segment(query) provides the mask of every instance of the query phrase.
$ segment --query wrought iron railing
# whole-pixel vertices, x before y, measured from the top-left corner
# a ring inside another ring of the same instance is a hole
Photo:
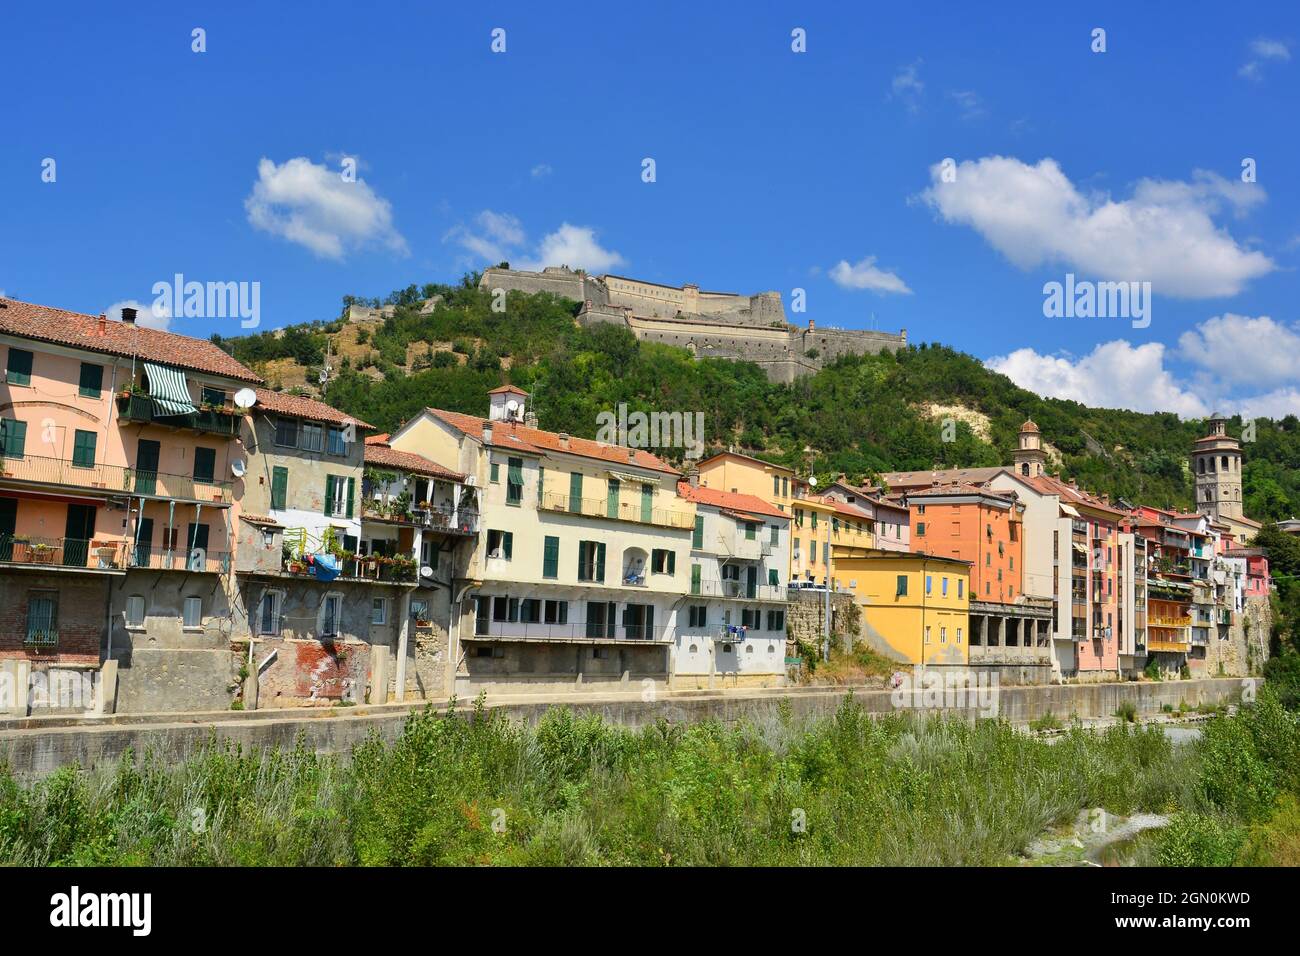
[[[0,457],[0,480],[7,480],[129,495],[228,504],[232,501],[232,484],[226,481],[209,480],[155,471],[147,471],[103,463],[80,464],[70,460],[30,455],[19,457]]]
[[[126,554],[125,543],[119,542],[64,538],[46,538],[2,533],[0,537],[0,564],[60,567],[91,570],[119,570],[123,568]]]
[[[539,508],[546,511],[576,514],[588,517],[604,518],[681,529],[690,529],[694,527],[694,516],[691,512],[664,508],[646,508],[639,502],[618,502],[616,507],[610,507],[611,503],[606,499],[577,498],[563,493],[547,492],[541,496]]]
[[[138,394],[118,395],[118,404],[120,419],[155,424],[162,426],[189,429],[229,437],[238,436],[241,415],[230,410],[197,408],[193,413],[175,415],[166,413],[149,396]]]

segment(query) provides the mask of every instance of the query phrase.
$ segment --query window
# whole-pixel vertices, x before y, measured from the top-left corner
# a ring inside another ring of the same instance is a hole
[[[275,445],[286,447],[298,447],[298,420],[288,418],[277,418],[275,430],[274,441]]]
[[[346,433],[343,428],[335,426],[330,426],[328,430],[328,445],[327,449],[329,454],[339,456],[347,456],[347,448]]]
[[[72,465],[87,468],[94,466],[97,441],[97,433],[89,431],[75,430]]]
[[[745,540],[756,540],[757,524],[750,522],[745,522]]]
[[[132,595],[128,597],[126,605],[126,625],[129,627],[143,627],[145,616],[145,598],[141,595]]]
[[[926,574],[925,581],[925,592],[928,597],[932,592],[932,576]]]
[[[692,605],[688,607],[689,615],[689,627],[694,628],[703,628],[707,626],[707,606],[703,605]]]
[[[274,466],[272,470],[271,499],[270,504],[271,510],[282,510],[286,508],[287,492],[288,468],[281,466]]]
[[[523,494],[523,459],[513,457],[508,459],[507,493],[506,498],[507,505],[521,505]]]
[[[624,636],[628,639],[652,639],[654,634],[654,606],[646,604],[627,604],[623,612],[622,625],[624,629]],[[611,605],[611,613],[615,606]]]
[[[497,558],[507,560],[512,560],[513,540],[513,533],[499,530],[489,530],[487,544],[489,558]]]
[[[928,645],[931,641],[931,627],[927,625],[924,630],[924,643]]]
[[[956,636],[955,643],[959,645],[962,643],[963,631],[962,627],[956,627]]]
[[[578,552],[578,581],[585,581],[604,582],[606,547],[605,542],[580,541]]]
[[[742,626],[751,629],[760,629],[761,625],[761,612],[755,608],[742,608]]]
[[[326,516],[352,517],[355,486],[355,478],[349,477],[327,475],[324,508],[324,512]]]
[[[641,521],[647,523],[652,522],[654,486],[650,484],[642,484],[641,509]]]
[[[778,568],[768,568],[768,582],[769,586],[775,587],[779,586]]]
[[[767,631],[779,632],[784,630],[785,624],[784,616],[785,612],[782,610],[769,610],[767,613]]]
[[[779,497],[780,495],[780,476],[773,475],[773,492],[774,496]]]
[[[200,628],[202,621],[202,598],[198,596],[187,596],[184,600],[182,622],[184,628]]]
[[[568,602],[563,600],[546,600],[544,606],[544,623],[551,624],[567,624]]]
[[[11,385],[30,386],[33,358],[33,352],[11,347],[8,352],[6,382]]]
[[[908,579],[906,575],[902,574],[896,576],[896,596],[906,596],[908,593]]]
[[[816,511],[811,511],[811,528],[815,531],[818,527],[819,514]]]
[[[607,504],[606,513],[607,517],[614,518],[619,517],[620,497],[620,493],[621,483],[616,479],[611,478],[607,482]]]
[[[524,623],[540,623],[542,610],[540,599],[532,598],[526,598],[521,602],[520,609],[520,621]]]
[[[941,592],[942,596],[946,597],[948,592],[948,579],[946,576],[941,579]]]
[[[324,430],[321,424],[309,422],[303,422],[301,430],[301,448],[306,451],[313,452],[320,452],[324,450]]]
[[[54,591],[32,591],[28,597],[26,644],[42,647],[50,647],[57,644],[58,635],[57,624],[57,607],[58,593]]]
[[[372,610],[371,623],[374,625],[385,625],[387,622],[388,610],[388,602],[387,598],[381,597],[372,598]]]
[[[925,522],[918,522],[917,527],[917,532],[916,532],[918,536],[925,536],[926,530],[926,526]]]
[[[481,658],[504,658],[504,649],[497,646],[480,646],[475,648],[475,656]]]
[[[99,365],[83,362],[80,367],[79,392],[80,396],[98,399],[101,395],[102,389],[103,367]]]
[[[280,634],[283,592],[276,590],[268,590],[263,593],[258,616],[258,634],[265,636],[276,636]]]
[[[543,502],[545,482],[545,468],[539,465],[538,469],[537,488],[537,503],[540,507]]]
[[[25,438],[27,426],[27,422],[10,419],[0,419],[0,456],[14,458],[23,458],[25,450]]]
[[[339,635],[341,620],[341,594],[332,593],[325,596],[322,603],[319,620],[319,631],[322,636],[331,637]]]
[[[692,541],[692,548],[697,549],[703,549],[704,518],[701,514],[695,517],[695,523]]]
[[[559,546],[559,538],[555,536],[545,536],[544,543],[543,578],[558,578]]]
[[[962,579],[958,579],[957,584],[957,595],[958,599],[963,598],[964,586],[964,582]]]
[[[652,553],[651,572],[659,574],[675,574],[675,552],[664,549],[653,549]]]
[[[921,515],[925,514],[925,510],[926,506],[923,504],[917,505],[917,514]]]
[[[491,484],[499,484],[499,463],[494,461],[490,463],[490,474],[489,478]]]
[[[775,548],[779,546],[780,527],[774,524],[770,528],[770,545]]]
[[[617,605],[611,602],[587,602],[587,613],[586,636],[590,638],[611,638],[615,636],[616,609]]]
[[[194,450],[194,462],[193,477],[196,481],[209,482],[213,481],[215,470],[215,449],[197,446]]]
[[[940,631],[940,642],[946,644],[947,642],[947,630],[946,626],[941,626]]]

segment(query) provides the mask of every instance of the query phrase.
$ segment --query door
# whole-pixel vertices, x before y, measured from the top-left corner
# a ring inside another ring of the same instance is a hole
[[[13,556],[13,538],[16,527],[17,498],[0,498],[0,561],[11,561]]]
[[[748,566],[746,570],[746,597],[750,598],[754,598],[756,594],[757,576],[758,570],[756,566]]]
[[[190,523],[188,527],[186,538],[187,545],[186,558],[186,564],[189,569],[195,571],[203,571],[206,565],[206,559],[209,540],[209,525],[205,523],[198,524]],[[194,555],[195,550],[200,550],[204,553],[201,559]]]
[[[152,546],[154,522],[153,518],[144,518],[139,521],[138,535],[136,540],[134,566],[141,567],[149,567]]]
[[[160,442],[141,438],[138,444],[134,490],[139,494],[153,495],[156,489],[158,466],[160,458]]]
[[[79,567],[88,567],[90,543],[93,538],[97,508],[93,506],[69,503],[65,528],[62,563],[66,566]]]

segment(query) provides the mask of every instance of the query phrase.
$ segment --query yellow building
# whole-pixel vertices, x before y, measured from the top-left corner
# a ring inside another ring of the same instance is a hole
[[[829,567],[840,554],[856,554],[874,546],[872,523],[869,517],[841,502],[829,501],[815,494],[807,481],[797,478],[792,469],[734,452],[724,452],[699,462],[699,485],[723,492],[752,495],[791,515],[790,533],[791,541],[788,581],[826,581]]]
[[[861,556],[835,557],[833,577],[837,590],[852,593],[863,612],[862,636],[873,650],[898,662],[919,665],[966,665],[969,659],[969,562],[947,557],[873,549]]]

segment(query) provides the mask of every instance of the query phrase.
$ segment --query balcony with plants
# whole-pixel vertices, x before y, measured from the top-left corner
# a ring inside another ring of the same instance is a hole
[[[157,403],[140,384],[131,383],[118,390],[117,404],[121,420],[187,430],[231,438],[237,437],[244,413],[227,400],[220,403],[204,401],[195,404],[193,412],[177,414],[168,411]]]

